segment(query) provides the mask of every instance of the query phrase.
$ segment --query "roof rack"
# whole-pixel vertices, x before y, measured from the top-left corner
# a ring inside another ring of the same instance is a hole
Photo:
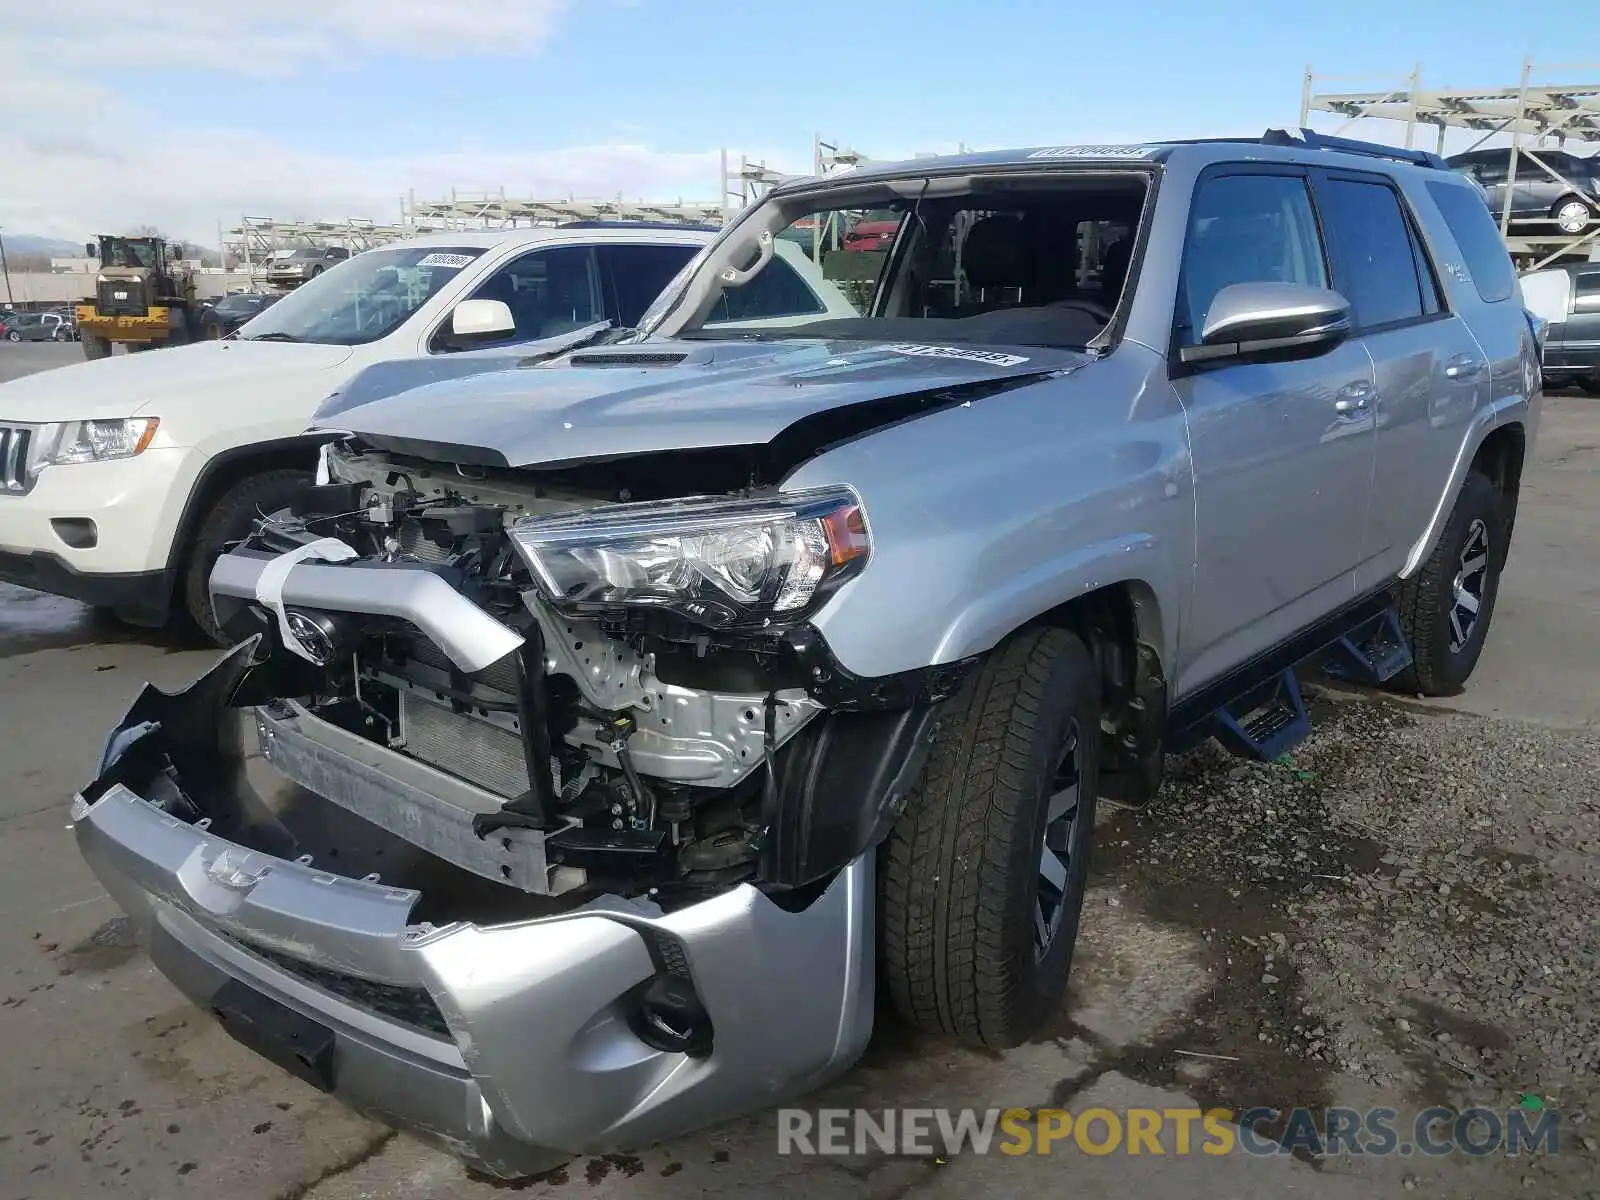
[[[1269,128],[1259,140],[1265,145],[1308,148],[1385,158],[1425,167],[1446,170],[1450,169],[1442,157],[1430,151],[1395,147],[1378,143],[1329,135],[1304,127],[1297,130]]]

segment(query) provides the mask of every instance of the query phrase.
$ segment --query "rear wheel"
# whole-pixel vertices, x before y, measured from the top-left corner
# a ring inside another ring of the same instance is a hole
[[[180,581],[185,609],[200,631],[218,645],[227,645],[228,641],[215,616],[209,592],[209,576],[217,558],[232,545],[250,535],[258,518],[287,507],[301,487],[312,479],[311,472],[277,468],[248,476],[224,491],[214,502],[202,522],[190,550]]]
[[[81,333],[81,342],[86,360],[97,360],[108,356],[111,351],[111,342],[95,334],[86,331]]]
[[[6,332],[6,339],[11,342],[18,343],[22,341],[22,335],[19,330],[11,329]]]
[[[997,649],[953,699],[921,781],[884,847],[881,960],[889,993],[899,1013],[916,1026],[979,1047],[1004,1048],[1021,1044],[1058,1008],[1064,995],[1082,906],[1094,820],[1100,742],[1099,689],[1094,657],[1078,635],[1054,628],[1022,632]]]
[[[1500,574],[1506,558],[1509,523],[1500,491],[1487,476],[1474,472],[1467,476],[1438,544],[1422,568],[1400,588],[1398,612],[1414,653],[1414,665],[1395,679],[1396,689],[1431,696],[1455,694],[1471,675],[1480,656],[1493,614]]]

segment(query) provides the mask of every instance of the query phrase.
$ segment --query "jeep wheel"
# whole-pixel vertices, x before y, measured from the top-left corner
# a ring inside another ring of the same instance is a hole
[[[1508,522],[1499,490],[1488,477],[1475,472],[1468,475],[1437,546],[1420,570],[1400,587],[1398,599],[1399,617],[1413,649],[1414,664],[1394,681],[1398,690],[1432,696],[1455,694],[1472,674],[1480,655],[1493,614],[1500,574],[1506,558]]]
[[[952,701],[923,776],[883,850],[881,961],[890,998],[903,1017],[926,1032],[949,1035],[975,1047],[1013,1047],[1033,1035],[1063,1000],[1078,928],[1093,830],[1100,744],[1099,691],[1094,659],[1079,636],[1059,629],[1037,629],[1016,636],[994,651]]]
[[[259,517],[287,507],[301,487],[313,478],[309,471],[279,469],[248,476],[226,490],[216,499],[203,519],[187,558],[181,577],[182,597],[186,611],[202,633],[218,645],[228,645],[228,640],[217,621],[210,599],[209,576],[216,559],[228,548],[249,535]]]

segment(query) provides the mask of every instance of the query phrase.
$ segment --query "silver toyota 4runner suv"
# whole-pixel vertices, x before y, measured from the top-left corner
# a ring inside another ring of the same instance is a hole
[[[357,403],[331,399],[317,423],[333,434],[316,483],[215,566],[212,594],[238,644],[186,692],[144,691],[108,740],[99,777],[73,800],[78,844],[106,886],[148,929],[154,963],[247,1045],[322,1089],[501,1176],[541,1170],[557,1155],[638,1146],[807,1091],[853,1063],[872,1032],[877,984],[914,1026],[986,1048],[1018,1045],[1061,1004],[1080,918],[1097,796],[1138,803],[1159,787],[1163,755],[1214,734],[1242,753],[1275,757],[1308,730],[1294,668],[1320,665],[1430,696],[1460,688],[1485,642],[1540,402],[1538,350],[1511,265],[1479,192],[1433,156],[1276,130],[1261,139],[1048,148],[879,166],[778,187],[701,251],[631,332],[554,359]],[[858,315],[818,309],[774,247],[797,241]],[[862,250],[852,224],[888,211],[899,231]]]

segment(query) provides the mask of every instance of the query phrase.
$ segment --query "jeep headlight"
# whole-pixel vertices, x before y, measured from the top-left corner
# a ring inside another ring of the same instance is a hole
[[[152,417],[121,419],[97,419],[46,424],[39,427],[30,457],[30,467],[36,473],[46,466],[112,460],[136,456],[148,448],[159,426],[159,419]]]
[[[757,500],[703,499],[627,504],[576,513],[521,518],[510,526],[511,537],[545,595],[559,608],[629,606],[662,608],[709,626],[761,625],[797,619],[832,588],[864,567],[870,555],[870,537],[860,500],[849,490],[832,488]]]

